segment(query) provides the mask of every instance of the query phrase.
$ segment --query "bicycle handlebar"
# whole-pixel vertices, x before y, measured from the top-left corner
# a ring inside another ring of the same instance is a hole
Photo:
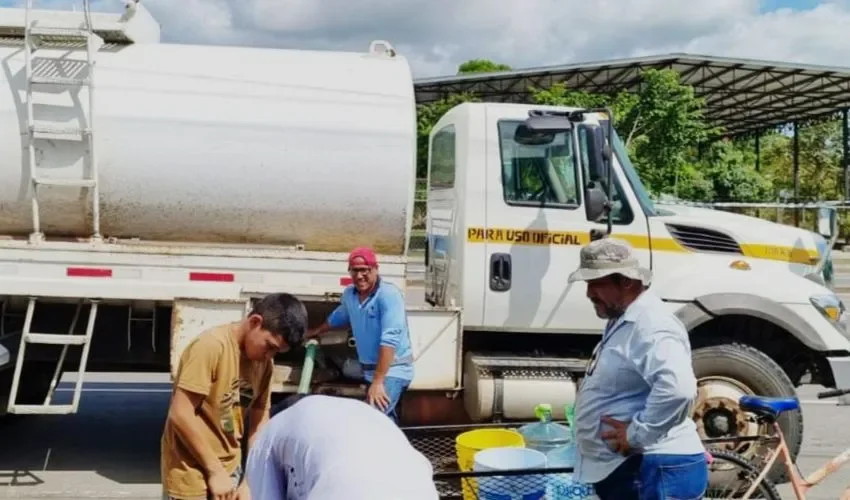
[[[841,396],[846,394],[850,394],[850,389],[836,389],[832,390],[826,391],[817,394],[818,399],[824,399],[828,398]]]

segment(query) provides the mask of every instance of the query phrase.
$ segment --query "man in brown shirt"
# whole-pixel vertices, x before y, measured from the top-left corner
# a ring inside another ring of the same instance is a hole
[[[241,460],[241,442],[243,434],[243,408],[249,408],[248,445],[253,444],[253,438],[268,418],[274,355],[300,344],[307,326],[307,313],[304,304],[290,294],[272,294],[257,302],[248,316],[240,322],[218,326],[199,335],[183,351],[176,377],[168,415],[161,441],[161,470],[164,488],[164,498],[184,500],[248,500],[250,496],[246,482],[242,481]]]

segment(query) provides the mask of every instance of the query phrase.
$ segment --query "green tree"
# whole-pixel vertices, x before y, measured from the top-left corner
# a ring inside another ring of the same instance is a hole
[[[841,145],[841,123],[837,119],[800,128],[799,134],[799,201],[834,200],[843,197],[842,191],[843,179],[841,165],[842,152]],[[761,164],[766,175],[772,180],[776,193],[782,190],[793,192],[794,183],[793,166],[793,138],[791,134],[774,133],[764,135],[760,140]]]
[[[509,71],[513,68],[505,64],[497,63],[487,59],[472,59],[459,65],[458,70],[458,74],[477,73],[485,73],[503,71]]]
[[[720,131],[708,125],[704,116],[704,101],[696,97],[692,88],[681,83],[678,73],[672,70],[649,69],[641,74],[640,90],[636,93],[622,91],[612,95],[607,95],[571,90],[561,83],[547,89],[531,88],[532,102],[539,104],[585,107],[609,106],[614,114],[616,129],[626,145],[630,156],[648,189],[656,196],[665,193],[692,200],[732,199],[739,200],[760,200],[771,195],[771,183],[753,169],[754,158],[732,142],[715,143],[698,159],[696,153],[698,144]]]
[[[691,193],[687,199],[702,201],[724,201],[753,202],[766,201],[773,198],[773,186],[771,181],[755,170],[755,150],[745,143],[728,140],[711,142],[698,160],[691,165],[711,184],[711,192],[703,194]]]
[[[541,104],[597,107],[606,105],[612,109],[618,133],[626,143],[633,161],[648,189],[653,193],[672,192],[684,182],[697,181],[702,177],[690,169],[684,169],[690,147],[705,139],[711,131],[703,117],[703,101],[695,97],[693,89],[680,83],[678,73],[672,70],[649,69],[641,74],[640,92],[636,93],[620,92],[614,95],[593,94],[583,91],[570,91],[560,84],[547,89],[531,88],[533,102]]]
[[[688,158],[689,151],[713,132],[707,125],[703,115],[704,101],[696,97],[692,87],[681,84],[678,73],[672,70],[660,70],[650,69],[641,74],[641,86],[637,102],[628,116],[626,126],[634,131],[633,146],[636,167],[650,190],[656,193],[664,192],[683,180],[681,175]]]

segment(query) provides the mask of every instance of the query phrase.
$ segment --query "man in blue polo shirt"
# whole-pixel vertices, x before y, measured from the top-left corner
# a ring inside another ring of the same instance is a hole
[[[409,335],[404,297],[397,286],[381,280],[378,271],[378,262],[374,252],[367,248],[357,248],[350,253],[348,261],[349,271],[353,281],[343,292],[340,305],[333,311],[322,325],[307,334],[306,338],[316,337],[332,329],[351,327],[364,378],[369,384],[367,402],[382,411],[397,423],[399,418],[396,407],[413,378],[413,355]]]

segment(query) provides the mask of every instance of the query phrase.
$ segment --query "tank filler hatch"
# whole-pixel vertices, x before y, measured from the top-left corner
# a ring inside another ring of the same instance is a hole
[[[123,13],[91,12],[92,31],[107,44],[126,45],[144,43],[160,43],[160,25],[139,0],[125,0],[126,6]],[[76,30],[87,29],[82,9],[73,10],[46,10],[34,8],[29,13],[30,22],[36,26],[48,26],[53,29],[60,29]],[[25,38],[26,8],[0,8],[0,38]]]

